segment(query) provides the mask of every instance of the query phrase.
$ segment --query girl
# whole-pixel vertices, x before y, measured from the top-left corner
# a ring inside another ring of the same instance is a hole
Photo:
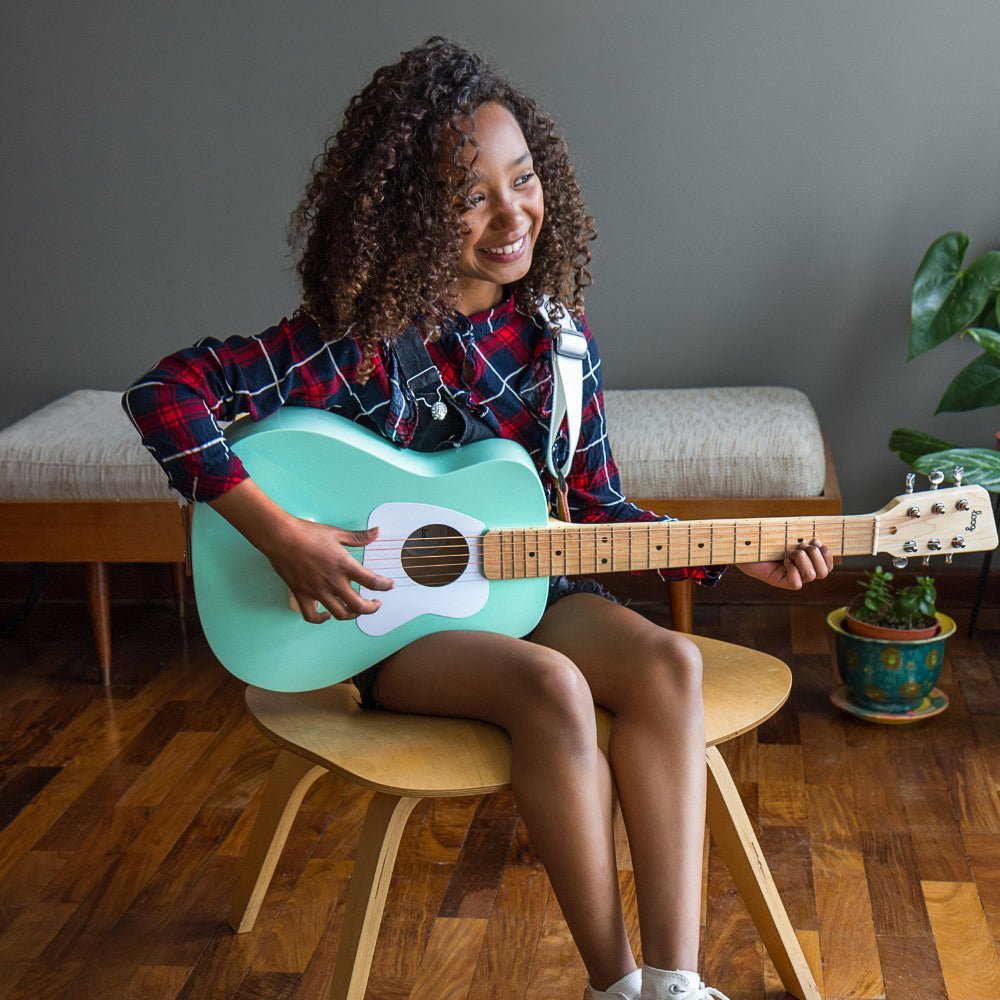
[[[378,531],[355,532],[293,518],[265,495],[230,451],[216,421],[245,413],[258,420],[285,404],[335,409],[406,447],[432,451],[495,433],[521,442],[535,458],[554,508],[560,491],[544,471],[552,388],[547,324],[536,318],[544,293],[566,304],[588,342],[582,432],[563,497],[573,521],[656,521],[622,496],[604,425],[599,356],[582,313],[594,227],[553,121],[474,54],[446,39],[433,38],[380,70],[348,106],[342,127],[326,146],[292,222],[304,303],[296,315],[254,338],[209,339],[167,358],[126,392],[123,405],[177,490],[189,499],[208,502],[267,556],[309,622],[352,619],[378,610],[379,601],[362,599],[352,583],[385,592],[393,583],[362,566],[346,549],[373,541]],[[599,584],[553,579],[548,606],[535,631],[521,639],[464,630],[422,637],[356,678],[365,708],[471,717],[495,722],[511,735],[513,794],[588,970],[588,999],[723,998],[697,975],[706,770],[698,651],[686,637],[659,627],[605,595]],[[612,774],[618,792],[634,865],[645,966],[638,971],[623,925],[612,834]],[[789,552],[784,561],[740,567],[774,586],[793,588],[828,574],[833,563],[826,547],[815,541]],[[597,748],[594,701],[615,715],[608,760]],[[433,393],[416,391],[415,371],[430,354]],[[720,571],[710,566],[681,573],[714,582]],[[564,433],[554,448],[557,466],[567,452]]]

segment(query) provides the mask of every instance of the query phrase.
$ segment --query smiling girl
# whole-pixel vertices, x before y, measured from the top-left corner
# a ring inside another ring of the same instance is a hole
[[[381,602],[362,598],[354,585],[385,592],[393,583],[361,565],[346,547],[369,544],[377,535],[294,518],[263,493],[230,450],[217,422],[245,414],[257,421],[283,406],[321,407],[341,413],[404,447],[428,452],[497,434],[522,444],[534,458],[554,512],[561,492],[545,470],[552,393],[551,330],[539,313],[545,294],[565,304],[587,341],[581,435],[566,483],[565,507],[574,521],[658,521],[625,499],[608,445],[598,351],[582,313],[594,228],[553,120],[474,54],[446,39],[434,38],[384,68],[349,102],[342,126],[327,144],[292,222],[304,302],[294,317],[250,338],[206,339],[163,360],[124,395],[125,408],[176,489],[189,500],[209,503],[269,559],[311,624],[372,614]],[[494,722],[511,734],[513,794],[589,973],[585,998],[723,998],[697,975],[706,776],[699,653],[689,640],[620,605],[593,582],[555,578],[539,625],[525,637],[450,630],[420,638],[355,679],[366,709],[470,717]],[[644,964],[638,971],[625,931],[612,836],[612,777],[621,805],[634,865]],[[783,561],[740,567],[774,586],[793,588],[830,573],[828,549],[815,541],[791,551]],[[594,702],[615,715],[607,760],[597,747]],[[438,376],[430,396],[414,390],[414,368],[427,356]],[[718,568],[680,570],[676,575],[714,582]],[[556,462],[567,452],[565,431],[555,443]]]

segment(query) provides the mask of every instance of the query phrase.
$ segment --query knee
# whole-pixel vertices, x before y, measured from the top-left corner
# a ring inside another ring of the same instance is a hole
[[[642,644],[635,657],[629,675],[630,682],[625,693],[626,708],[635,711],[650,709],[660,713],[674,709],[685,713],[701,709],[703,666],[701,654],[697,645],[685,636],[674,632],[663,631]]]
[[[539,646],[517,666],[517,685],[522,697],[523,711],[518,713],[517,729],[525,738],[539,739],[549,743],[574,744],[579,748],[596,746],[596,726],[593,699],[588,683],[579,669],[567,656],[546,647]]]

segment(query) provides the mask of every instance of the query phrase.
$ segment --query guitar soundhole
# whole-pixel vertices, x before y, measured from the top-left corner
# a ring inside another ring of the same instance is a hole
[[[423,526],[412,533],[402,545],[401,562],[404,570],[413,581],[423,586],[434,587],[446,586],[457,580],[467,568],[470,556],[468,542],[460,533],[450,526],[442,524],[432,524]]]

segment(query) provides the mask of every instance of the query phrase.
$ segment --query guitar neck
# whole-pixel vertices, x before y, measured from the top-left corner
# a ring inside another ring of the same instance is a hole
[[[552,521],[546,528],[490,530],[483,538],[483,572],[488,579],[503,579],[616,572],[779,560],[797,544],[817,538],[827,545],[834,556],[869,555],[878,552],[878,515],[727,519],[611,524],[574,524]]]

